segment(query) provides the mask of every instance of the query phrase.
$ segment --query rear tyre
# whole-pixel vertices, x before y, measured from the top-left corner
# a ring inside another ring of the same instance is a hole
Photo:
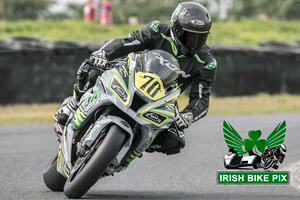
[[[110,129],[100,145],[95,151],[91,158],[83,163],[77,170],[70,175],[65,184],[64,188],[64,192],[67,197],[72,198],[79,198],[83,196],[98,180],[100,176],[104,173],[106,169],[117,154],[122,146],[126,136],[126,134],[118,125],[113,125]]]
[[[64,186],[66,181],[66,178],[61,175],[57,170],[57,157],[58,159],[57,153],[49,162],[44,172],[43,173],[43,178],[44,182],[49,189],[53,191],[63,191]]]

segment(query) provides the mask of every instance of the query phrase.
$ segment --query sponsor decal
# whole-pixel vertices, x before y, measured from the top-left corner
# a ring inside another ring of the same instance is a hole
[[[187,74],[183,71],[181,70],[177,73],[180,74],[183,78],[187,78],[191,76],[191,74]]]
[[[159,125],[163,124],[168,118],[162,115],[156,113],[150,112],[146,112],[148,113],[143,114],[143,117],[152,122]]]
[[[163,58],[159,53],[155,52],[153,52],[154,56],[159,60],[160,64],[165,66],[172,70],[178,71],[179,67],[178,67],[175,65],[171,63],[166,59]]]
[[[144,116],[149,119],[155,122],[156,123],[160,124],[161,122],[161,121],[158,116],[157,114],[153,113],[149,113],[151,112],[147,113],[144,115]]]
[[[98,87],[95,87],[94,91],[93,92],[90,96],[88,100],[88,105],[86,106],[90,106],[89,107],[93,105],[94,104],[96,99],[99,97],[100,93],[100,91]]]
[[[124,68],[120,67],[118,68],[117,68],[120,74],[123,78],[126,78],[127,76],[127,74]]]
[[[120,84],[114,77],[111,85],[112,90],[125,102],[127,101],[127,94],[123,87]]]
[[[126,101],[127,99],[127,95],[122,87],[121,87],[117,85],[112,85],[112,89],[117,93],[122,100]]]
[[[194,19],[190,21],[190,25],[193,27],[198,28],[202,28],[205,24],[202,20]]]

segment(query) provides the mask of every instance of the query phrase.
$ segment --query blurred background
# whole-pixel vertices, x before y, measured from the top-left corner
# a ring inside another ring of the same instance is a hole
[[[0,14],[2,20],[16,21],[17,20],[48,20],[83,19],[83,9],[85,5],[90,4],[94,6],[95,12],[99,13],[101,8],[101,3],[108,2],[103,0],[0,0],[1,9]],[[221,20],[238,20],[242,18],[255,18],[259,17],[264,19],[269,18],[281,20],[296,20],[300,18],[299,7],[299,0],[287,0],[283,1],[263,0],[254,0],[250,1],[246,0],[196,0],[194,1],[200,3],[206,7],[214,21]],[[131,17],[137,17],[137,22],[144,23],[154,20],[158,20],[168,22],[172,13],[178,4],[184,1],[176,0],[110,0],[115,24],[129,23]],[[99,22],[100,16],[95,16],[95,21]]]
[[[49,112],[53,112],[61,101],[67,96],[71,95],[73,85],[76,81],[76,71],[84,59],[88,58],[91,53],[99,48],[107,40],[124,37],[129,33],[140,28],[153,20],[159,20],[168,24],[173,11],[181,1],[175,0],[43,0],[0,0],[0,105],[0,109],[7,113],[7,106],[26,105],[47,105],[54,103]],[[237,114],[251,114],[255,109],[249,105],[257,106],[272,101],[270,107],[265,110],[266,106],[257,107],[255,113],[292,112],[300,112],[300,0],[287,0],[283,1],[265,0],[194,0],[207,8],[213,20],[211,33],[208,39],[208,44],[218,63],[217,79],[212,89],[211,112],[218,115],[235,114],[229,105],[233,105],[236,110],[241,110]],[[243,106],[239,104],[248,104]]]

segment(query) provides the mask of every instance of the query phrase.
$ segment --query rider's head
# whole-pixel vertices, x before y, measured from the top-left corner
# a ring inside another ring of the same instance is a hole
[[[285,154],[287,150],[287,146],[285,144],[281,144],[280,149],[280,153]]]
[[[188,56],[192,56],[205,44],[212,24],[211,19],[205,7],[198,3],[194,2],[184,2],[179,4],[173,13],[171,19],[171,36],[179,51],[183,55]]]

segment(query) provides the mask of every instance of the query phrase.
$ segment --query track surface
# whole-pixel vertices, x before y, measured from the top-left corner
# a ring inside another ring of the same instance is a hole
[[[140,159],[136,159],[124,172],[119,173],[112,177],[106,177],[94,185],[83,198],[90,199],[244,199],[300,199],[299,185],[300,181],[300,153],[300,113],[298,114],[266,115],[223,117],[207,117],[193,124],[186,132],[186,146],[179,155],[167,156],[158,153],[146,154]],[[0,200],[15,199],[66,199],[63,193],[49,191],[44,184],[42,178],[43,169],[48,160],[55,152],[58,145],[51,125],[24,125],[20,126],[0,126],[0,196]],[[279,170],[291,170],[292,181],[290,186],[220,186],[216,184],[216,171],[225,169],[223,165],[223,156],[228,150],[225,143],[222,131],[223,120],[228,121],[243,138],[248,138],[248,130],[262,130],[261,138],[265,140],[279,123],[286,119],[287,129],[285,142],[288,146],[288,151],[285,162],[280,166]]]

